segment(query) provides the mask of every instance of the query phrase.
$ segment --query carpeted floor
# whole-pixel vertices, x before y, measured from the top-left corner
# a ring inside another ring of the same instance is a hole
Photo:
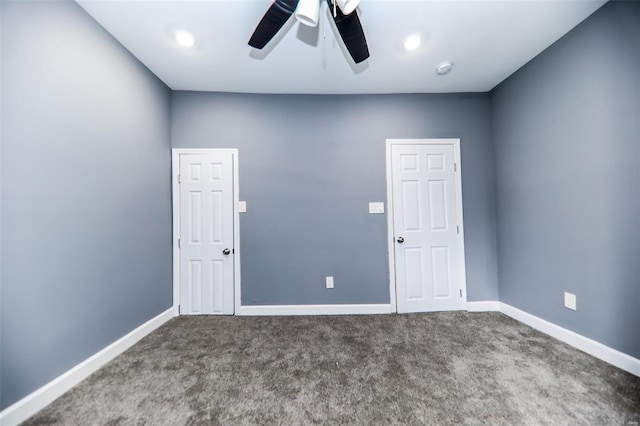
[[[29,420],[26,424],[114,425],[319,424],[519,424],[611,424],[630,425],[640,421],[640,379],[585,354],[498,313],[458,313],[317,317],[180,317],[170,321]]]

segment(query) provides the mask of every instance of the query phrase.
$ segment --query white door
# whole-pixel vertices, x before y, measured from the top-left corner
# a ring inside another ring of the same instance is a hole
[[[206,154],[181,154],[179,166],[180,206],[180,314],[226,314],[230,315],[234,313],[234,188],[233,153],[223,151]]]
[[[459,188],[457,179],[456,143],[439,143],[391,143],[391,170],[393,229],[393,243],[395,259],[395,275],[397,308],[398,312],[418,312],[456,310],[466,309],[466,294],[460,270],[459,232],[458,211]]]

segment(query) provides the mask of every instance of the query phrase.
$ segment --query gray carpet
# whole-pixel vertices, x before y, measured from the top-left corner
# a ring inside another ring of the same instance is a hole
[[[30,425],[59,424],[82,425],[349,424],[607,424],[630,425],[640,420],[640,379],[585,354],[498,313],[454,313],[319,317],[181,317],[173,319],[26,422]]]

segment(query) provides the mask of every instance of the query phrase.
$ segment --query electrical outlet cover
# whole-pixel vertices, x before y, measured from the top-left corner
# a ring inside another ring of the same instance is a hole
[[[331,289],[334,288],[334,278],[331,276],[327,276],[326,279],[326,287],[327,289]]]
[[[564,295],[564,306],[569,309],[574,310],[576,310],[576,295],[571,293],[565,292]]]

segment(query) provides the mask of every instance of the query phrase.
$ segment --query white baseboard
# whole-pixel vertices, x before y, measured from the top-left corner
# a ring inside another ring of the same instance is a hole
[[[471,302],[467,302],[467,312],[493,312],[500,311],[500,302],[496,301],[475,301]]]
[[[242,305],[236,315],[247,316],[287,316],[310,315],[349,315],[372,314],[388,314],[393,312],[391,304],[337,304],[333,305],[325,304],[320,305]]]
[[[134,330],[34,392],[0,412],[0,424],[4,426],[14,426],[26,420],[121,353],[169,320],[174,317],[174,308],[172,307]],[[468,302],[467,307],[468,312],[499,311],[510,317],[619,368],[640,377],[640,360],[545,320],[501,302],[492,301]],[[353,305],[261,305],[241,306],[237,315],[252,316],[291,315],[336,315],[359,314],[386,314],[394,312],[390,304],[355,304]]]
[[[150,333],[174,317],[174,309],[171,308],[148,321],[63,374],[0,412],[0,426],[12,426],[21,423],[48,405],[63,394]]]
[[[500,311],[506,315],[542,332],[547,334],[576,348],[619,368],[640,377],[640,360],[631,356],[569,330],[535,316],[504,303],[500,302]]]

